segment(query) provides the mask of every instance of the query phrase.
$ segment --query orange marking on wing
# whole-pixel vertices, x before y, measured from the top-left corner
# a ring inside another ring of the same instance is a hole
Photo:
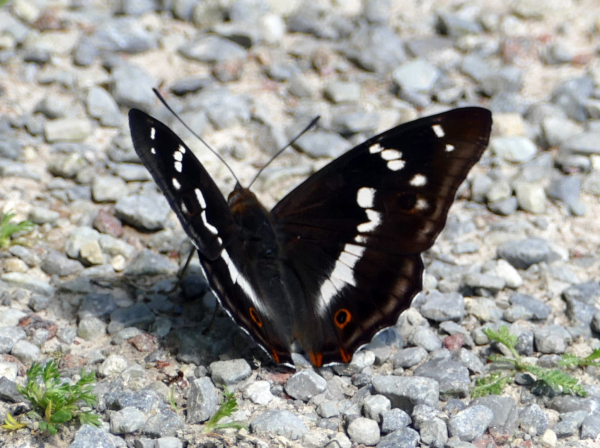
[[[340,352],[342,359],[343,362],[346,363],[350,362],[352,358],[352,354],[348,353],[347,351],[342,348],[340,348]]]
[[[276,363],[280,363],[280,358],[276,351],[273,348],[271,351],[271,354]]]
[[[322,353],[318,352],[314,352],[309,354],[310,360],[312,364],[316,367],[321,367],[323,362],[323,357]]]

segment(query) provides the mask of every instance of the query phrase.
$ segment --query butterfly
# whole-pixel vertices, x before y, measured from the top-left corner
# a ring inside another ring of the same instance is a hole
[[[210,285],[226,311],[277,363],[293,367],[292,344],[297,340],[314,367],[350,362],[354,353],[383,329],[395,325],[401,312],[408,308],[413,298],[422,288],[423,263],[421,253],[431,247],[443,227],[459,186],[487,147],[492,123],[491,112],[481,107],[464,107],[405,123],[371,138],[342,155],[312,175],[268,211],[251,191],[238,183],[226,199],[204,167],[180,138],[163,123],[137,109],[129,111],[129,124],[135,150],[167,199],[198,252],[200,261]]]

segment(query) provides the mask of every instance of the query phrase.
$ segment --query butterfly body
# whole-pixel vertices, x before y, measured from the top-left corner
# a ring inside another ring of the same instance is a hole
[[[353,354],[379,331],[395,324],[400,313],[409,307],[413,297],[422,287],[423,264],[420,254],[430,247],[443,227],[456,191],[487,145],[491,126],[491,114],[483,108],[464,108],[420,119],[397,127],[371,138],[327,165],[283,198],[271,211],[267,211],[252,192],[237,184],[227,201],[198,160],[185,145],[168,127],[135,108],[129,115],[135,149],[167,198],[196,247],[210,285],[231,317],[258,342],[277,363],[292,365],[291,352],[293,341],[297,340],[314,366],[350,362]]]

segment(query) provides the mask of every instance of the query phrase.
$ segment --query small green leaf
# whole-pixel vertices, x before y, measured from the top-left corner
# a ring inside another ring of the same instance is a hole
[[[218,422],[225,417],[230,417],[237,408],[237,404],[233,393],[229,392],[225,386],[224,393],[224,401],[216,412],[206,423],[202,433],[210,432],[216,429],[231,428],[239,429],[246,428],[246,426],[236,422],[220,424]]]
[[[62,409],[53,414],[50,419],[51,423],[64,423],[71,420],[73,416],[72,415],[68,410]]]

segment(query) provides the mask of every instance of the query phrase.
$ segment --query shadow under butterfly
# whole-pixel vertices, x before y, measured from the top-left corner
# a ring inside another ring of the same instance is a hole
[[[487,147],[492,124],[491,111],[477,107],[465,107],[405,123],[367,140],[325,166],[284,197],[271,211],[266,210],[253,193],[238,183],[226,200],[206,170],[180,138],[165,125],[142,111],[133,108],[128,114],[134,149],[163,192],[197,250],[208,281],[228,314],[278,363],[292,367],[291,346],[296,339],[314,367],[350,362],[353,354],[383,329],[395,325],[401,312],[409,308],[412,299],[422,288],[423,263],[420,254],[431,247],[443,227],[459,186]]]

